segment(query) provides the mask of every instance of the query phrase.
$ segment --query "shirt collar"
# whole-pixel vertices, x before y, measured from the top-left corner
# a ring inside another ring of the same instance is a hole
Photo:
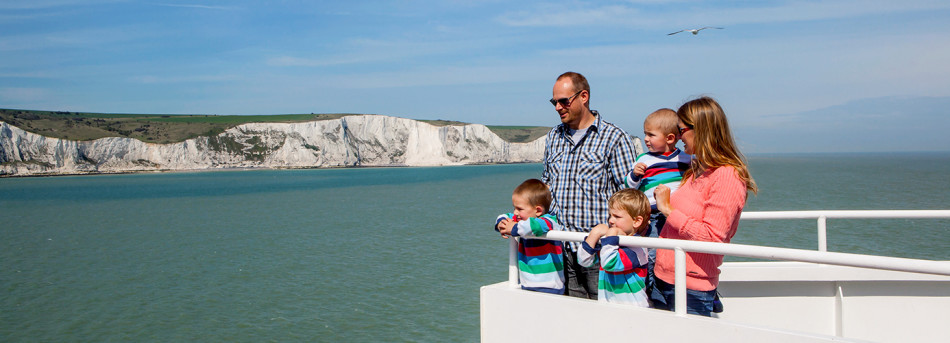
[[[595,118],[595,121],[586,130],[594,132],[599,132],[599,128],[602,124],[602,119],[597,110],[593,110],[591,111]],[[559,125],[559,129],[563,135],[569,135],[571,129],[565,124],[563,123]]]

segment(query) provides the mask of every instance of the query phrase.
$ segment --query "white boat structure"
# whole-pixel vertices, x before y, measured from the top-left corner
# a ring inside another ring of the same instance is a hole
[[[916,211],[802,211],[744,212],[741,220],[818,219],[818,251],[733,244],[700,242],[638,237],[621,237],[621,245],[674,249],[676,260],[676,304],[684,304],[685,295],[685,251],[764,259],[778,262],[727,262],[722,265],[719,289],[725,311],[712,318],[685,314],[685,308],[679,307],[673,312],[520,290],[517,279],[516,243],[512,239],[508,281],[482,287],[480,291],[481,342],[591,342],[608,341],[693,342],[950,342],[950,262],[830,252],[826,251],[826,218],[950,218],[950,210]],[[569,232],[551,232],[546,239],[580,241],[585,234]]]

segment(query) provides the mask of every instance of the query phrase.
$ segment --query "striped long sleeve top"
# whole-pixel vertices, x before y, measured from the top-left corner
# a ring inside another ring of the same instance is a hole
[[[518,244],[518,264],[521,289],[557,294],[564,294],[565,287],[564,285],[563,245],[562,241],[535,239],[531,237],[542,237],[548,232],[554,230],[563,231],[554,215],[546,214],[536,218],[517,219],[511,212],[497,216],[495,227],[498,231],[498,224],[504,219],[513,219],[518,220],[511,232],[512,237],[521,237]]]
[[[626,175],[624,184],[628,188],[636,188],[643,192],[649,199],[651,206],[651,210],[654,214],[658,212],[654,195],[654,190],[657,185],[664,184],[668,186],[673,193],[680,185],[684,172],[690,168],[691,156],[678,149],[666,154],[650,152],[639,155],[634,165],[638,163],[643,163],[647,165],[644,175],[640,176],[636,176],[632,170]]]
[[[596,247],[591,247],[585,240],[582,244],[583,249],[578,251],[578,263],[586,267],[593,266],[599,262],[600,266],[598,289],[598,300],[607,302],[631,304],[643,307],[649,307],[649,303],[645,289],[645,280],[647,273],[648,254],[646,248],[638,247],[619,247],[619,236],[607,236],[602,238]]]

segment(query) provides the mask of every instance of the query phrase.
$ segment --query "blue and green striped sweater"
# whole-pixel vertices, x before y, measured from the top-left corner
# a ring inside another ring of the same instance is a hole
[[[564,294],[563,249],[563,243],[559,241],[532,239],[532,237],[542,237],[548,232],[554,230],[563,230],[554,215],[546,214],[539,217],[518,220],[511,233],[512,237],[521,237],[518,246],[518,259],[520,284],[523,289],[556,294]],[[513,219],[514,216],[511,212],[497,216],[495,227],[497,232],[499,223],[504,219]]]
[[[661,184],[665,184],[670,188],[671,192],[675,192],[680,185],[684,172],[690,168],[691,156],[678,149],[674,149],[674,151],[667,153],[658,153],[650,152],[639,155],[634,165],[638,163],[643,163],[647,166],[644,175],[640,176],[635,176],[632,169],[624,179],[624,187],[638,189],[646,194],[650,202],[652,214],[658,212],[654,195],[655,187]]]
[[[583,249],[578,251],[578,263],[586,267],[595,266],[599,261],[600,267],[598,289],[598,300],[614,303],[621,303],[637,305],[643,307],[649,307],[649,303],[645,289],[645,279],[647,275],[647,249],[640,247],[619,247],[619,236],[607,236],[601,238],[596,247],[591,247],[585,240],[582,245]]]

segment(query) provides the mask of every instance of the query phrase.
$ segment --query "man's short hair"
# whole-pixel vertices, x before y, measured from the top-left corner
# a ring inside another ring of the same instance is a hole
[[[584,90],[590,92],[590,87],[588,82],[586,78],[582,75],[578,73],[569,71],[562,74],[555,81],[565,78],[570,78],[575,92],[578,92]]]

